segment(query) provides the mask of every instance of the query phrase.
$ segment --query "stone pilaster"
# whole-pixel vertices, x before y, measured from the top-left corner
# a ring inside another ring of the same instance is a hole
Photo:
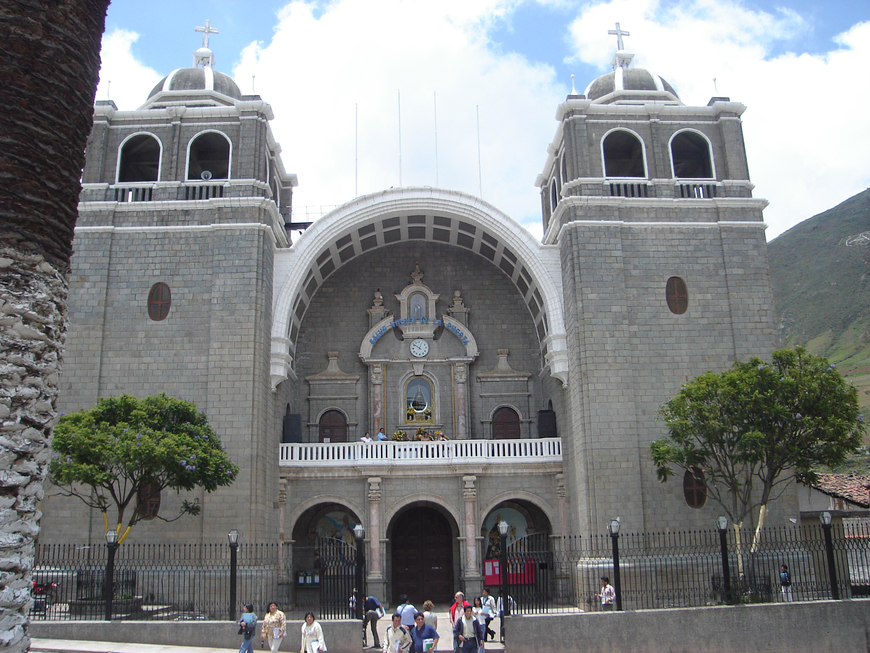
[[[456,432],[453,439],[464,439],[468,438],[467,402],[467,386],[468,368],[466,363],[456,363],[454,367],[455,407]]]
[[[464,503],[465,564],[465,587],[469,597],[479,595],[482,587],[482,580],[480,572],[480,563],[478,550],[477,497],[476,476],[466,474],[462,479],[463,485],[462,492]]]

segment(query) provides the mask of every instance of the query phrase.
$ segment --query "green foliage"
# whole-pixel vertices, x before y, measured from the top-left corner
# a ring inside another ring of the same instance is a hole
[[[95,407],[61,417],[54,431],[52,446],[54,452],[49,468],[50,480],[69,496],[74,496],[105,514],[113,504],[117,510],[117,524],[121,526],[126,511],[131,508],[127,529],[142,519],[138,498],[141,489],[152,495],[165,489],[190,490],[200,487],[209,492],[232,483],[238,474],[238,467],[230,461],[204,413],[198,412],[194,404],[162,394],[140,399],[130,395],[100,399]],[[199,503],[185,501],[178,516],[199,513]]]
[[[703,470],[709,494],[726,512],[732,523],[741,524],[755,507],[765,506],[779,495],[789,479],[796,474],[812,480],[817,466],[837,466],[861,445],[865,427],[858,408],[856,390],[824,359],[798,348],[775,351],[771,363],[754,358],[748,362],[738,362],[728,371],[721,373],[707,372],[688,383],[659,411],[669,430],[669,437],[653,442],[650,451],[660,481],[665,482],[674,474],[673,467]]]

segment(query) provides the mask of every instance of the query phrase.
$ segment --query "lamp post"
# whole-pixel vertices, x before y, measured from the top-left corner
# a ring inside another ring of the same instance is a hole
[[[356,542],[356,586],[357,592],[355,596],[355,610],[357,618],[362,618],[363,614],[363,605],[365,600],[364,575],[365,564],[364,543],[365,532],[364,528],[360,523],[354,527],[353,532]]]
[[[508,568],[507,545],[507,537],[509,529],[508,524],[504,519],[497,524],[500,540],[500,581],[501,583],[500,596],[502,604],[502,613],[500,616],[501,629],[500,638],[503,643],[505,639],[505,617],[510,616],[510,599],[508,591],[509,577]]]
[[[832,526],[832,516],[830,512],[825,511],[818,515],[824,532],[825,545],[831,594],[834,600],[840,600],[835,561],[834,556],[831,532]]]
[[[620,527],[620,523],[618,519],[612,519],[608,526],[608,530],[612,540],[612,549],[614,573],[614,588],[616,595],[615,599],[617,611],[622,611],[622,599],[619,554],[618,540]]]
[[[113,612],[114,568],[116,550],[118,545],[118,532],[114,529],[108,529],[105,535],[107,546],[107,561],[105,570],[104,589],[105,621],[111,621]]]
[[[237,600],[237,552],[240,535],[238,529],[231,529],[228,534],[228,540],[230,548],[230,591],[228,615],[230,620],[234,620]]]
[[[728,560],[727,541],[727,536],[728,518],[720,515],[717,519],[717,526],[719,533],[721,558],[722,562],[724,599],[727,604],[731,604],[730,572]]]

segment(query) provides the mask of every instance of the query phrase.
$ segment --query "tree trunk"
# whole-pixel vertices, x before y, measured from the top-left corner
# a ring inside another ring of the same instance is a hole
[[[86,140],[91,128],[93,100],[98,76],[100,43],[108,0],[3,0],[0,4],[0,76],[3,91],[0,95],[0,569],[0,647],[12,653],[28,650],[27,618],[35,542],[39,527],[39,503],[49,454],[50,432],[56,418],[56,398],[64,338],[69,265]]]

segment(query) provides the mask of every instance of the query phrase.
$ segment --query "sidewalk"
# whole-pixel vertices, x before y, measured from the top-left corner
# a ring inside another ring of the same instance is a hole
[[[226,648],[212,648],[185,646],[175,646],[60,639],[32,638],[30,650],[39,653],[224,653],[238,651],[238,644],[234,643]],[[452,651],[453,642],[448,613],[439,611],[435,614],[438,618],[438,631],[440,638],[437,651],[442,652]],[[288,619],[288,635],[282,643],[281,652],[296,652],[299,646],[298,629],[290,630],[290,623]],[[386,629],[391,623],[389,611],[386,616],[378,620],[377,627],[381,645],[385,640]],[[487,641],[485,648],[488,651],[504,652],[505,646],[497,641]],[[366,639],[368,646],[365,653],[375,653],[376,649],[372,648],[371,633],[369,629]],[[495,619],[490,627],[498,633],[500,628],[499,620]],[[254,646],[254,653],[262,653],[269,649],[260,649],[258,640]],[[358,639],[356,643],[362,653],[362,641]],[[325,628],[326,641],[329,645],[329,635]]]

